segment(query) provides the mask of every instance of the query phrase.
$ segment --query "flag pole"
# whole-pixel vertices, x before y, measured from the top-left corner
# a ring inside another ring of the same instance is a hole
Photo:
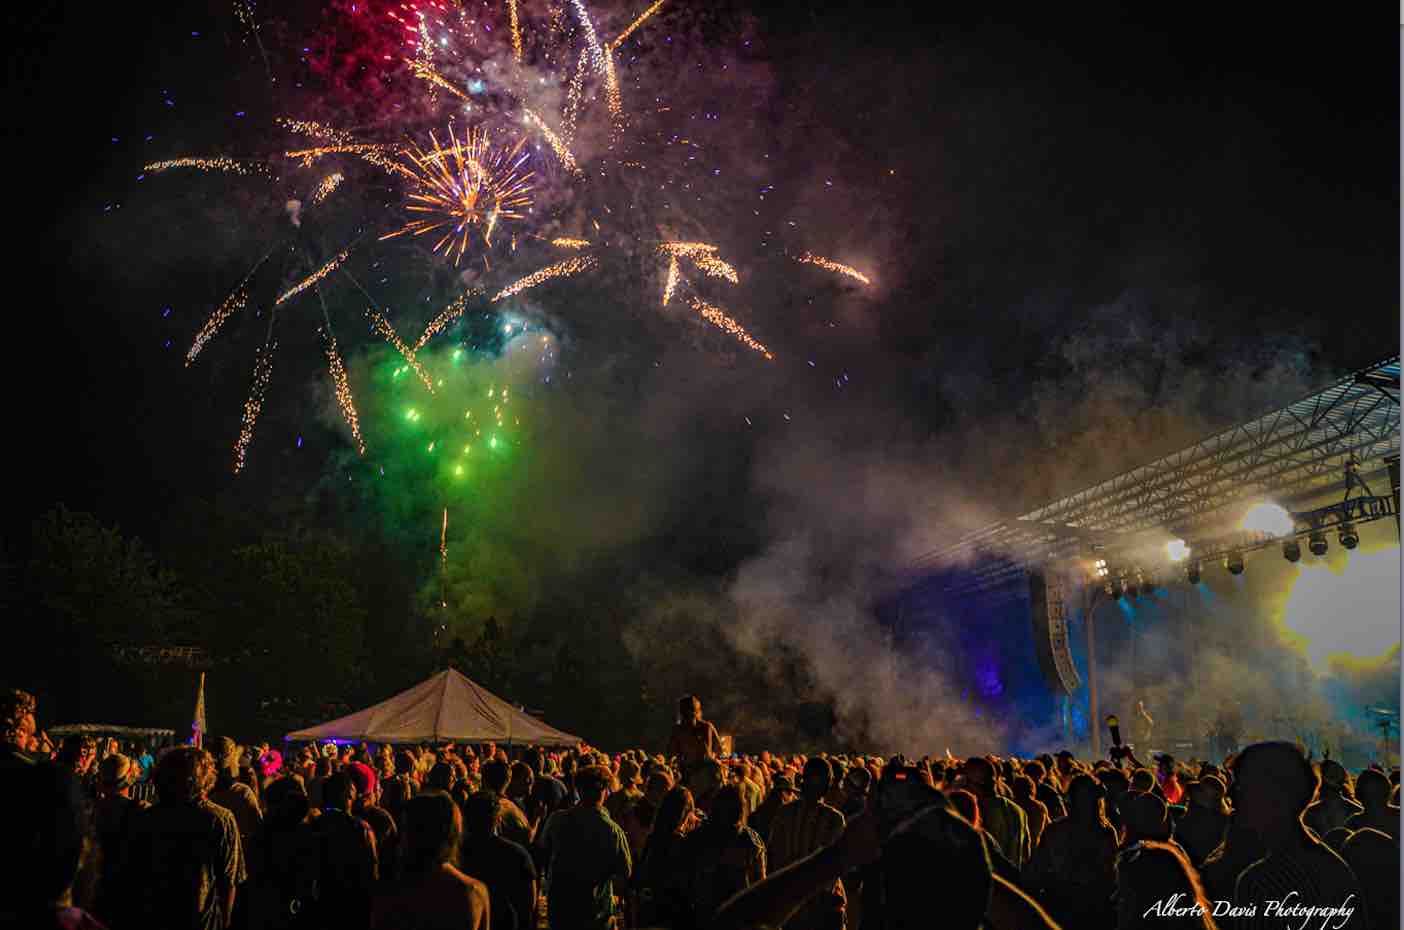
[[[205,688],[205,672],[201,671],[193,724],[193,734],[192,741],[193,745],[199,748],[203,748],[203,737],[206,731]]]

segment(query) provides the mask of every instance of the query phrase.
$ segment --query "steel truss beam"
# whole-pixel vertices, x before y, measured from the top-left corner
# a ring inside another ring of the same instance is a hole
[[[1028,567],[1089,554],[1097,545],[1120,548],[1129,539],[1155,533],[1188,539],[1221,534],[1230,508],[1264,496],[1283,502],[1303,500],[1338,486],[1347,462],[1354,460],[1366,473],[1383,468],[1387,457],[1399,454],[1400,420],[1400,358],[1395,356],[1358,371],[1307,397],[1212,436],[1178,452],[1023,514],[970,533],[950,546],[918,558],[903,574],[909,578],[966,564],[972,567],[951,591],[984,590],[1011,582]],[[1394,514],[1391,505],[1387,513],[1363,515],[1363,522]]]

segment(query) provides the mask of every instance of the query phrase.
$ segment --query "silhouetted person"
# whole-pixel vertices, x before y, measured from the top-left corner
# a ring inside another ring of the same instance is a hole
[[[123,925],[208,930],[226,927],[232,914],[237,887],[245,878],[239,831],[233,813],[207,800],[216,778],[214,759],[201,748],[183,747],[167,752],[156,765],[155,776],[158,804],[133,816],[122,869],[121,892],[127,904]]]
[[[1112,920],[1110,896],[1115,886],[1114,870],[1118,838],[1105,813],[1105,788],[1089,775],[1078,775],[1071,780],[1068,793],[1071,808],[1067,818],[1049,824],[1024,873],[1025,885],[1056,919],[1070,927],[1094,928],[1108,926]]]
[[[667,755],[678,759],[685,778],[697,764],[720,755],[722,746],[721,739],[714,725],[702,718],[702,708],[698,697],[687,695],[678,701],[678,721],[673,727],[667,750]]]
[[[1065,798],[1052,781],[1048,766],[1042,760],[1032,760],[1024,766],[1024,774],[1035,782],[1035,795],[1047,810],[1050,821],[1061,819],[1066,816],[1067,811]]]
[[[1395,928],[1400,926],[1400,846],[1385,833],[1368,827],[1355,832],[1345,841],[1341,853],[1364,889],[1366,901],[1371,918],[1371,926],[1375,928]]]
[[[7,866],[0,870],[0,926],[41,930],[103,930],[104,924],[74,904],[74,883],[86,860],[98,851],[87,801],[72,774],[48,762],[36,764],[12,758],[11,764],[0,765],[0,795],[10,801],[4,823],[4,841],[8,849]]]
[[[799,799],[782,807],[773,817],[766,846],[769,869],[778,870],[836,841],[846,825],[843,814],[823,800],[831,787],[832,773],[828,760],[816,756],[807,761],[803,770]],[[800,930],[830,926],[841,919],[847,895],[842,881],[837,881],[833,886],[804,904],[789,926]]]
[[[350,776],[344,770],[329,777],[323,787],[323,805],[320,815],[311,821],[310,827],[319,856],[319,918],[322,924],[342,929],[364,927],[368,924],[371,898],[378,878],[378,854],[373,831],[367,822],[354,814],[356,791]]]
[[[1200,869],[1201,878],[1212,901],[1232,900],[1238,876],[1251,864],[1264,856],[1267,850],[1261,838],[1234,815],[1230,820],[1222,842],[1206,859]]]
[[[530,847],[533,839],[533,828],[522,809],[505,795],[512,779],[511,767],[505,762],[493,760],[481,765],[482,794],[492,798],[497,810],[497,831],[499,835],[526,848]]]
[[[738,785],[729,783],[718,792],[707,820],[686,838],[684,852],[690,866],[693,912],[702,926],[706,926],[718,907],[735,894],[766,876],[766,848],[760,837],[746,825],[745,801]]]
[[[454,866],[462,833],[461,813],[453,800],[443,791],[430,791],[407,801],[402,829],[402,875],[375,898],[371,920],[372,930],[490,930],[490,895],[483,883],[466,875]]]
[[[212,741],[212,752],[216,768],[216,781],[208,796],[211,802],[227,809],[233,814],[240,831],[241,843],[247,846],[260,827],[262,815],[258,799],[253,789],[239,780],[240,751],[235,741],[227,737],[221,737]]]
[[[979,798],[982,828],[995,839],[1001,851],[1017,869],[1022,869],[1029,860],[1031,854],[1029,833],[1026,816],[1018,804],[997,792],[994,766],[986,758],[976,756],[967,760],[963,768],[963,785]]]
[[[0,693],[0,771],[13,767],[33,765],[36,759],[27,751],[36,731],[36,702],[32,694],[18,689],[9,689]]]
[[[1186,813],[1174,825],[1174,838],[1186,852],[1192,865],[1198,868],[1222,841],[1227,830],[1230,817],[1224,797],[1225,791],[1223,783],[1217,776],[1206,776],[1188,786],[1186,794],[1189,803]]]
[[[586,766],[575,773],[575,788],[581,800],[575,806],[556,812],[546,824],[543,844],[549,857],[547,880],[548,916],[552,930],[591,930],[621,911],[615,891],[614,880],[628,880],[633,870],[627,840],[621,828],[610,819],[602,805],[612,782],[612,774],[602,766]]]
[[[1384,832],[1398,842],[1400,834],[1400,807],[1390,802],[1392,787],[1384,773],[1368,768],[1356,778],[1356,796],[1364,810],[1350,817],[1345,825],[1353,831],[1369,827]]]
[[[464,822],[468,834],[462,844],[459,860],[463,872],[482,882],[490,894],[493,930],[534,930],[536,923],[537,875],[531,856],[526,848],[499,835],[497,805],[491,795],[477,794],[466,803]]]
[[[748,818],[748,824],[763,837],[770,837],[774,819],[784,806],[798,799],[798,793],[789,774],[776,775],[772,783],[770,791],[760,805]],[[770,854],[770,848],[768,843],[768,857]]]
[[[696,824],[696,813],[692,793],[685,787],[675,787],[667,793],[660,804],[639,865],[636,885],[641,891],[641,926],[691,926],[694,921],[689,891],[690,865],[684,851],[686,837]]]
[[[1011,793],[1014,800],[1024,812],[1027,820],[1030,850],[1036,848],[1044,830],[1051,819],[1047,806],[1036,797],[1037,788],[1033,780],[1026,775],[1017,775],[1010,783]]]
[[[1214,906],[1208,899],[1195,870],[1179,847],[1168,843],[1145,841],[1130,846],[1118,856],[1116,867],[1117,930],[1153,930],[1158,927],[1176,930],[1218,930],[1212,915]]]
[[[1123,836],[1121,845],[1123,849],[1142,841],[1151,841],[1165,843],[1170,841],[1171,830],[1166,802],[1151,793],[1131,793],[1123,798],[1121,806],[1123,821]]]
[[[1303,820],[1319,837],[1324,838],[1331,830],[1345,826],[1351,817],[1364,811],[1362,806],[1354,800],[1348,787],[1348,774],[1339,763],[1329,759],[1322,762],[1320,768],[1321,786],[1317,801],[1310,805]]]
[[[1233,762],[1235,816],[1261,837],[1267,851],[1266,857],[1247,867],[1238,878],[1233,898],[1241,904],[1283,899],[1307,907],[1356,906],[1353,916],[1333,926],[1358,928],[1369,925],[1358,881],[1340,856],[1318,840],[1302,823],[1302,815],[1314,798],[1319,784],[1317,775],[1298,746],[1284,742],[1267,742],[1250,745]],[[1240,924],[1248,928],[1281,928],[1281,916],[1269,916],[1267,907],[1259,906],[1257,916]]]

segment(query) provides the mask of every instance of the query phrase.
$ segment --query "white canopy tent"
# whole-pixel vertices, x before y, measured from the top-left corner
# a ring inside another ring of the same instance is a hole
[[[418,685],[369,708],[313,727],[287,734],[286,740],[362,740],[381,743],[407,743],[449,741],[464,742],[491,742],[552,748],[573,747],[580,743],[580,738],[556,729],[510,705],[457,671],[450,669],[439,673]]]

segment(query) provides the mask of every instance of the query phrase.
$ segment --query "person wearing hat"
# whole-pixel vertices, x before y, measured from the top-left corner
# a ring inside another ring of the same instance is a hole
[[[1308,807],[1303,821],[1320,837],[1324,837],[1333,829],[1344,826],[1351,817],[1362,812],[1364,808],[1355,801],[1346,770],[1336,761],[1327,758],[1320,765],[1321,786],[1317,800]]]
[[[129,818],[135,812],[149,807],[148,803],[132,799],[132,790],[140,774],[140,768],[135,761],[122,754],[112,754],[103,759],[99,765],[97,782],[98,799],[94,807],[94,823],[101,851],[102,874],[99,884],[99,898],[93,909],[102,916],[113,913],[118,880],[117,865],[121,860]]]

